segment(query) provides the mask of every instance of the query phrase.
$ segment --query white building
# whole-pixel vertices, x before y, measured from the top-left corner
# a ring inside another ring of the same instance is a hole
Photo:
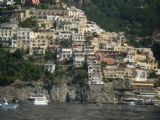
[[[148,75],[146,70],[140,69],[136,69],[136,72],[135,81],[147,81],[147,75]]]
[[[31,39],[36,37],[34,33],[31,29],[27,28],[19,28],[17,32],[17,39],[26,41],[30,41]]]
[[[15,4],[15,0],[7,0],[6,3],[6,5],[11,5]]]
[[[118,50],[116,49],[118,45],[114,42],[110,43],[107,43],[106,46],[106,50],[111,50],[113,51]]]
[[[76,8],[73,6],[69,8],[68,9],[68,16],[71,17],[77,18],[81,18],[85,17],[85,15],[84,11],[81,10]]]
[[[17,44],[17,48],[20,49],[29,50],[30,46],[30,43],[32,39],[36,37],[34,33],[31,29],[25,28],[19,28],[17,34],[17,42],[16,40]]]
[[[130,54],[129,54],[122,60],[125,62],[134,63],[134,56]]]
[[[12,48],[16,49],[17,45],[16,44],[16,39],[12,39],[11,42],[11,48]]]
[[[85,57],[83,56],[76,56],[78,57],[74,57],[73,60],[73,64],[77,67],[83,67],[83,65],[85,61]]]
[[[74,55],[73,60],[73,64],[77,67],[82,67],[85,61],[85,53],[80,51],[74,51],[74,53],[73,57]]]
[[[8,41],[12,39],[16,33],[18,25],[17,24],[7,23],[3,23],[5,24],[1,24],[0,27],[0,39],[3,41]]]
[[[73,26],[72,22],[66,21],[56,21],[56,30],[59,31],[70,31],[73,27],[74,29],[74,24]]]
[[[15,0],[0,0],[0,4],[7,5],[11,5],[15,4]]]
[[[57,20],[59,17],[60,16],[48,15],[47,14],[46,19],[49,21],[57,21]]]
[[[93,64],[88,66],[88,70],[89,84],[104,84],[103,80],[102,82],[102,78],[101,65],[99,64]]]
[[[160,76],[160,69],[158,69],[156,73],[156,74]]]
[[[58,34],[58,38],[61,39],[71,39],[72,37],[72,32],[68,32],[62,31],[64,32],[59,32]]]
[[[84,42],[85,40],[85,38],[83,34],[79,33],[73,33],[72,35],[72,39],[73,43],[80,42]]]
[[[46,50],[48,46],[48,40],[44,38],[35,38],[37,39],[32,39],[29,46],[30,49],[29,52],[30,55],[36,54],[34,55],[44,55],[46,52]]]
[[[84,51],[86,55],[91,55],[95,54],[94,51],[94,46],[84,46]]]
[[[68,60],[73,56],[72,49],[70,48],[60,48],[59,50],[58,48],[58,52],[57,56],[58,60],[63,61],[64,60]]]
[[[87,24],[87,25],[89,32],[94,33],[95,33],[99,34],[104,32],[104,30],[98,26],[95,22],[88,21]]]
[[[50,62],[49,62],[44,65],[44,69],[51,73],[53,73],[55,70],[55,64],[54,64]]]

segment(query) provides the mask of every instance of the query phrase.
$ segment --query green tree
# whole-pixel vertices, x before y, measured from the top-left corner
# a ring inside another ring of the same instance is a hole
[[[56,52],[47,51],[45,55],[45,60],[50,61],[54,61],[52,60],[56,61],[57,57],[57,56]]]
[[[47,3],[41,3],[36,6],[34,6],[38,9],[49,9],[49,4]]]
[[[148,76],[149,79],[157,79],[158,77],[156,73],[156,71],[151,71]]]
[[[71,46],[71,41],[67,39],[63,39],[61,40],[60,41],[60,46],[67,47]]]
[[[29,18],[25,20],[24,21],[19,23],[19,27],[20,26],[24,28],[34,28],[34,29],[38,28],[38,24],[37,20],[36,20],[33,18]]]
[[[73,80],[72,81],[73,84],[79,84],[80,87],[88,86],[88,72],[84,70],[80,70],[79,72],[78,70],[74,76]]]
[[[16,79],[8,76],[4,76],[0,75],[0,86],[6,86],[12,84],[14,81]]]
[[[18,5],[22,4],[21,3],[21,0],[15,0],[15,4]]]
[[[3,43],[1,39],[0,41],[0,48],[4,47],[3,46]]]
[[[147,36],[152,36],[152,33],[157,29],[160,27],[160,14],[159,10],[160,2],[159,0],[138,0],[140,1],[134,0],[89,0],[91,1],[83,2],[82,8],[85,12],[89,20],[96,22],[101,27],[106,30],[109,31],[124,31],[130,34],[142,37]],[[132,36],[132,39],[134,39],[134,36]],[[73,0],[75,1],[77,0]]]
[[[24,51],[23,51],[19,49],[18,49],[12,54],[13,58],[15,58],[17,60],[22,60],[24,56]]]
[[[0,19],[0,23],[10,22],[9,21],[9,17],[7,16],[3,16],[5,17],[1,16]]]
[[[23,72],[22,75],[23,73],[23,78],[21,78],[25,81],[30,81],[28,82],[35,81],[36,81],[40,79],[42,75],[42,73],[41,68],[30,63],[28,63],[26,62],[24,66]]]

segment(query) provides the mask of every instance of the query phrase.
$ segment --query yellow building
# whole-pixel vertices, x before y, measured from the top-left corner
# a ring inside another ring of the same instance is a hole
[[[131,83],[131,87],[134,89],[144,90],[144,89],[148,90],[152,89],[150,90],[154,89],[154,82],[152,81],[134,81]]]
[[[30,48],[29,53],[30,55],[37,54],[45,54],[45,52],[48,46],[48,39],[44,38],[34,38],[36,39],[32,39],[32,41],[30,43]]]
[[[143,54],[135,54],[134,57],[134,61],[137,62],[147,61],[147,56]]]
[[[158,62],[157,62],[153,60],[151,61],[141,62],[137,62],[137,65],[144,69],[152,70],[157,69],[158,69]]]
[[[95,37],[95,39],[94,37],[91,41],[91,45],[94,46],[94,52],[100,51],[99,50],[99,39]]]
[[[38,20],[38,26],[41,28],[45,29],[49,29],[53,28],[53,26],[54,22],[52,21],[42,20]]]
[[[128,68],[122,67],[124,68],[116,67],[117,66],[113,67],[104,68],[103,71],[105,78],[109,79],[107,78],[112,79],[128,79],[132,80],[134,78],[135,74],[135,73],[134,69]]]
[[[30,45],[31,40],[34,38],[35,38],[35,34],[34,33],[31,29],[27,28],[19,28],[17,31],[17,38],[16,45],[18,49],[28,50]]]
[[[37,9],[31,8],[33,9],[26,9],[20,13],[19,14],[18,16],[21,21],[22,19],[22,21],[26,19],[34,16],[35,17],[38,19],[40,19],[47,16],[56,16],[57,15],[62,16],[67,15],[67,10],[66,9],[62,9],[58,10],[57,9],[53,10],[41,9]]]
[[[142,49],[139,48],[134,56],[134,60],[137,65],[138,66],[144,69],[153,70],[158,68],[158,64],[155,59],[153,55],[153,51],[152,53],[151,49],[144,48]]]

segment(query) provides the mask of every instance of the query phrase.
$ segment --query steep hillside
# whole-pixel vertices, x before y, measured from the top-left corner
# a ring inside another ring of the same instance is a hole
[[[103,28],[108,31],[124,31],[129,34],[128,41],[129,39],[130,44],[136,47],[141,47],[139,46],[146,47],[152,47],[155,55],[157,59],[160,59],[159,54],[159,45],[155,44],[152,46],[154,44],[152,44],[154,39],[156,35],[160,33],[159,31],[160,25],[160,0],[61,0],[64,2],[69,5],[74,5],[84,10],[89,20],[94,21]]]
[[[143,47],[151,47],[152,45],[155,31],[159,31],[160,25],[160,0],[61,0],[64,2],[69,5],[74,5],[84,10],[89,20],[96,22],[99,25],[104,29],[108,31],[125,31],[129,35],[128,39],[131,45],[138,47],[142,46]]]
[[[141,36],[151,35],[153,32],[155,30],[160,27],[160,1],[158,0],[112,0],[91,0],[88,2],[84,2],[82,6],[82,7],[86,13],[89,19],[94,21],[96,22],[102,27],[107,30],[112,31],[116,31],[123,30],[128,32],[134,34]]]
[[[160,26],[160,0],[41,0],[42,1],[46,1],[42,3],[44,3],[48,2],[53,4],[57,1],[63,2],[70,6],[73,5],[84,10],[89,20],[95,21],[98,24],[103,28],[108,31],[122,31],[122,30],[135,35],[141,36],[145,36],[152,35],[153,31],[157,30]]]

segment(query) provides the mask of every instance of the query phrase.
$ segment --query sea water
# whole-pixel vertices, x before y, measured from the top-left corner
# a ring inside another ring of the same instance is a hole
[[[99,107],[95,104],[64,104],[61,103],[57,104],[50,104],[47,106],[34,106],[31,104],[20,104],[19,108],[15,110],[0,110],[0,120],[160,120],[160,107],[150,106],[138,106],[120,105],[104,104],[100,107]]]

